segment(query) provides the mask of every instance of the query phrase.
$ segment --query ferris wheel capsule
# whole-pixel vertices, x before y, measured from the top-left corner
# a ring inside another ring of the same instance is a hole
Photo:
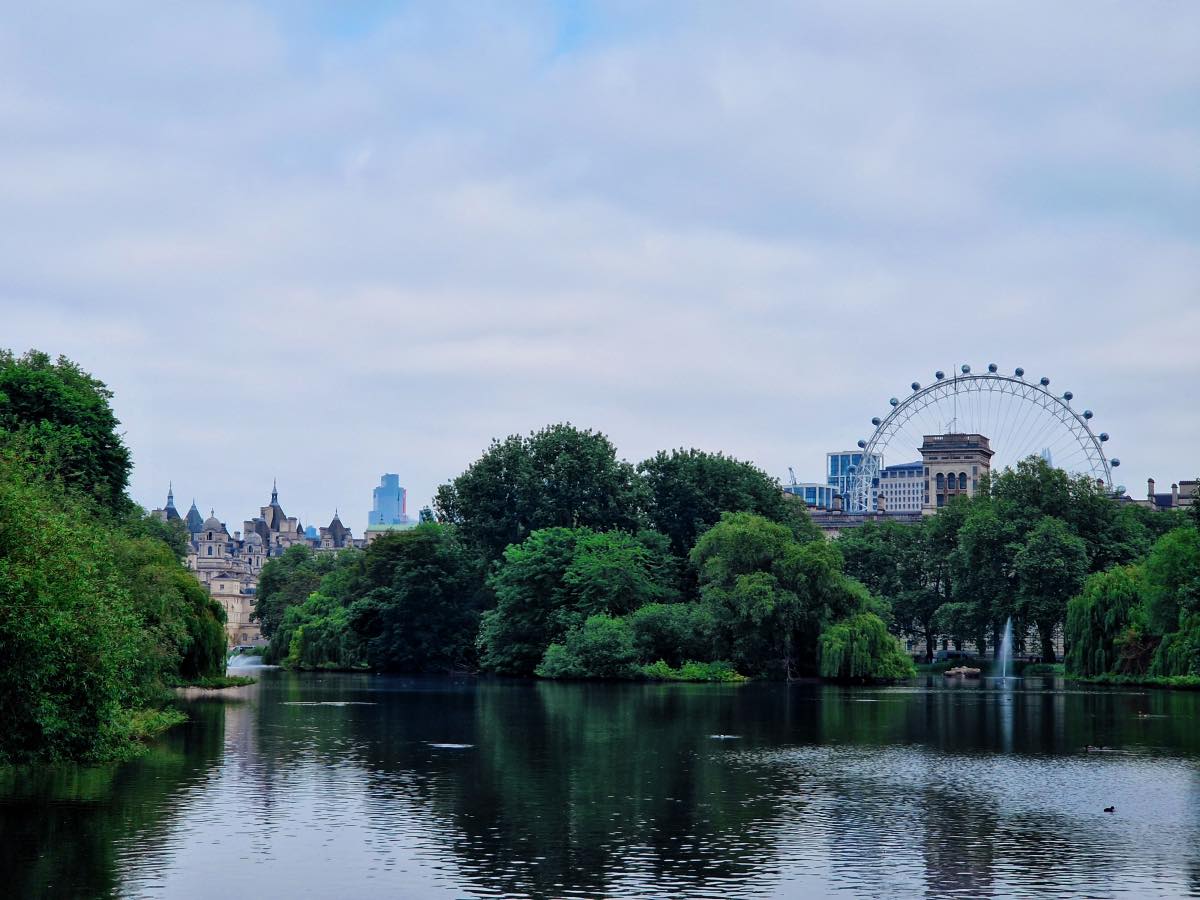
[[[944,379],[945,375],[943,371],[939,370],[935,372],[935,378],[940,381]]]
[[[878,417],[873,417],[871,420],[871,424],[877,427],[880,425],[882,420]]]
[[[1023,378],[1025,372],[1022,367],[1017,367],[1015,370],[1015,375],[1019,378]]]
[[[1049,378],[1045,377],[1042,377],[1039,383],[1044,387],[1049,386],[1050,382]]]
[[[971,368],[968,364],[964,364],[960,367],[962,374],[968,374],[971,372]]]
[[[1063,399],[1069,402],[1073,399],[1073,393],[1070,391],[1068,391],[1063,394]]]
[[[1116,467],[1120,466],[1121,462],[1119,458],[1113,458],[1109,461],[1111,466]]]
[[[893,397],[888,401],[892,407],[896,407],[900,404],[898,398]]]
[[[911,389],[915,392],[920,390],[921,385],[917,382],[913,381],[911,385]]]
[[[990,363],[988,366],[988,371],[993,374],[997,373],[998,369],[998,365],[994,363]]]
[[[1102,432],[1099,436],[1100,442],[1106,442],[1109,440],[1109,436],[1107,432]]]
[[[865,449],[866,445],[866,440],[861,439],[857,441],[857,446],[861,449]]]
[[[1084,418],[1088,420],[1092,419],[1094,415],[1093,411],[1089,409],[1085,409],[1083,415]]]

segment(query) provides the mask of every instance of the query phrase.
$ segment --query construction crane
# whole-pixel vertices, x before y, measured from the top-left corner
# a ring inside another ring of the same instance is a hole
[[[789,466],[788,471],[790,479],[790,484],[793,486],[797,485],[798,483],[793,467]]]

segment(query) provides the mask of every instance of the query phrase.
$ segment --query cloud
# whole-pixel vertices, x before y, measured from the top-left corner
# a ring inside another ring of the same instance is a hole
[[[232,523],[255,511],[277,475],[286,507],[317,521],[339,506],[359,531],[378,472],[399,470],[415,507],[498,436],[565,419],[606,430],[631,460],[678,444],[729,450],[776,472],[818,478],[825,450],[852,445],[891,396],[965,360],[1047,372],[1098,411],[1131,484],[1193,476],[1199,421],[1180,412],[1179,389],[1199,379],[1200,118],[1191,99],[1200,78],[1200,13],[1189,6],[1019,4],[997,7],[928,2],[756,6],[675,4],[544,5],[442,4],[361,12],[310,4],[85,6],[14,10],[0,29],[0,345],[67,353],[112,384],[137,462],[134,496],[154,505],[169,480]]]

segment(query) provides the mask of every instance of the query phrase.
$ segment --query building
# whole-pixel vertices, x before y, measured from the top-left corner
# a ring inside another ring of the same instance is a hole
[[[811,482],[794,482],[783,487],[785,493],[801,498],[810,509],[832,509],[835,489],[827,484]]]
[[[990,470],[990,460],[993,454],[987,437],[979,434],[949,433],[950,434],[925,435],[920,449],[924,471],[923,480],[922,512],[930,515],[958,495],[973,496],[978,488],[980,478]]]
[[[269,504],[260,508],[260,515],[244,522],[243,530],[231,533],[212,510],[207,518],[202,518],[194,500],[186,516],[181,519],[174,505],[173,486],[169,488],[166,506],[151,513],[164,521],[182,521],[188,533],[187,566],[209,593],[225,609],[227,638],[231,644],[260,643],[263,639],[258,623],[250,620],[255,606],[257,583],[263,566],[270,557],[282,555],[289,547],[303,545],[319,552],[365,546],[365,542],[355,540],[336,512],[329,525],[320,529],[304,528],[296,517],[287,517],[279,503],[277,486],[273,485]]]
[[[1147,483],[1147,499],[1143,501],[1136,501],[1141,505],[1160,510],[1179,509],[1187,509],[1193,506],[1200,498],[1200,483],[1195,480],[1182,480],[1171,485],[1170,493],[1156,493],[1156,484],[1154,478],[1148,478]]]
[[[920,513],[924,503],[924,469],[922,460],[908,463],[887,466],[882,469],[879,476],[879,495],[884,498],[886,511],[890,514],[911,513]]]
[[[386,473],[380,478],[380,485],[373,490],[373,507],[369,514],[368,526],[383,525],[402,525],[410,522],[406,509],[406,489],[399,484],[398,474]]]
[[[838,494],[844,497],[849,496],[853,476],[863,464],[864,454],[861,450],[827,452],[826,475],[826,484],[832,488]],[[876,470],[882,468],[883,464],[882,455],[872,454]],[[872,488],[878,488],[878,479],[873,479]]]

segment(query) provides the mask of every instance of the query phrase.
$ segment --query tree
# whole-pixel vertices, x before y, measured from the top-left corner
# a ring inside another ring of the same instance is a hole
[[[349,606],[348,626],[364,649],[366,661],[373,669],[412,672],[466,670],[475,666],[475,640],[482,607],[483,570],[479,558],[462,545],[451,527],[428,522],[417,528],[383,537],[368,547],[361,565],[367,576],[362,587],[370,591]]]
[[[1200,611],[1200,529],[1185,527],[1170,531],[1155,543],[1144,564],[1145,583],[1144,587],[1148,629],[1152,634],[1164,635],[1179,629],[1182,618],[1190,613]]]
[[[646,487],[646,514],[651,526],[669,538],[672,551],[679,556],[686,556],[700,534],[717,523],[724,512],[750,512],[794,528],[808,540],[820,537],[802,505],[789,503],[778,482],[753,465],[719,453],[713,454],[694,449],[663,451],[638,465],[637,471]]]
[[[259,621],[263,636],[270,638],[276,633],[288,608],[301,605],[320,586],[322,578],[337,566],[337,554],[314,552],[309,546],[300,544],[289,547],[282,556],[269,558],[261,570],[256,591],[255,606],[250,615],[251,620]]]
[[[1053,641],[1055,630],[1064,619],[1068,601],[1078,593],[1087,571],[1088,557],[1085,542],[1073,534],[1062,521],[1046,515],[1029,534],[1014,556],[1014,567],[1018,581],[1018,593],[1024,621],[1036,624],[1042,644],[1042,660],[1052,664],[1055,660]]]
[[[867,590],[841,573],[841,557],[836,547],[826,541],[798,544],[789,528],[748,513],[725,513],[718,524],[700,537],[690,557],[698,573],[702,601],[711,608],[721,638],[722,648],[746,673],[792,675],[817,671],[817,641],[824,626],[868,606]]]
[[[646,604],[674,599],[674,572],[659,535],[646,531],[636,537],[622,532],[595,532],[587,528],[552,528],[535,531],[525,541],[509,547],[488,582],[497,599],[497,606],[483,615],[478,641],[481,665],[487,670],[508,674],[531,674],[550,643],[561,642],[567,631],[582,624],[587,617],[599,614],[622,615]]]
[[[640,660],[650,663],[661,660],[676,668],[689,661],[709,661],[717,658],[716,639],[716,623],[711,609],[706,604],[689,602],[685,603],[651,603],[643,606],[627,616]]]
[[[861,613],[831,625],[821,634],[819,650],[820,660],[820,674],[824,678],[846,681],[894,681],[915,676],[915,668],[911,659],[900,647],[896,638],[889,633],[883,621],[873,613]]]
[[[838,546],[843,556],[845,573],[861,582],[874,594],[890,604],[897,629],[902,633],[921,635],[925,641],[927,661],[931,660],[938,633],[936,614],[944,602],[930,568],[931,555],[927,544],[930,519],[924,519],[919,526],[906,525],[895,521],[865,522],[861,527],[847,531],[839,540]]]
[[[577,678],[622,679],[634,677],[637,673],[637,657],[632,630],[627,622],[622,619],[601,614],[590,616],[580,625],[568,630],[563,643],[553,643],[546,650],[542,661],[536,669],[536,675],[547,678]]]
[[[1119,670],[1122,646],[1130,643],[1130,628],[1138,626],[1142,613],[1142,573],[1139,567],[1132,565],[1115,567],[1103,573],[1095,573],[1088,577],[1080,594],[1069,601],[1064,634],[1067,644],[1066,669],[1074,675],[1095,676]]]
[[[121,511],[127,504],[125,492],[133,462],[117,430],[119,423],[110,406],[112,394],[106,386],[63,356],[53,362],[47,354],[32,350],[18,358],[9,350],[0,350],[0,440],[36,463],[35,471],[62,481],[65,486],[93,498],[111,511]]]
[[[494,441],[487,451],[461,475],[438,489],[435,503],[440,521],[458,526],[464,539],[479,546],[488,561],[498,559],[509,545],[520,543],[536,530],[554,527],[637,530],[641,491],[632,465],[617,459],[614,445],[601,433],[578,429],[568,423],[553,425],[526,437],[512,435],[503,441]]]
[[[993,648],[997,653],[1006,618],[1018,617],[1018,634],[1025,634],[1016,604],[1017,582],[1014,559],[1021,540],[1014,517],[1009,512],[1009,502],[984,495],[966,506],[966,513],[956,533],[956,545],[947,552],[953,574],[952,599],[940,620],[956,640],[971,639],[981,648],[990,632]]]

